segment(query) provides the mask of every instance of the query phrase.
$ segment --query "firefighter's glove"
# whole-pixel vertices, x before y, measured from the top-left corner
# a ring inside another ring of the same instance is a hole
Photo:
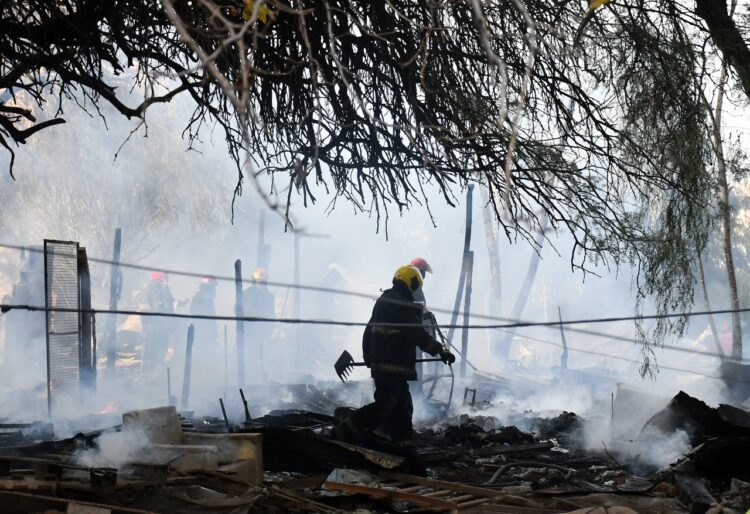
[[[448,350],[447,349],[443,349],[442,351],[441,349],[439,356],[443,363],[449,365],[453,364],[456,360],[455,356]]]

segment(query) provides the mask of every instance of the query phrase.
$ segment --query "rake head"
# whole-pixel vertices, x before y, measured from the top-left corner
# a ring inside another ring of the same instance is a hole
[[[340,379],[344,382],[345,380],[353,370],[355,363],[354,359],[348,351],[343,351],[343,352],[334,365],[335,370]]]

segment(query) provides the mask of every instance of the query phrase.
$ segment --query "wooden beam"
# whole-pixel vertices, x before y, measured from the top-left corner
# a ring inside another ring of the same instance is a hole
[[[403,474],[384,471],[378,475],[384,478],[428,486],[436,490],[444,489],[446,490],[490,498],[497,498],[506,496],[502,493],[491,489],[451,482],[431,479]]]
[[[133,509],[112,505],[59,498],[35,494],[7,491],[0,491],[0,504],[2,504],[2,512],[10,514],[18,514],[35,511],[52,510],[57,511],[61,507],[65,508],[69,513],[68,506],[79,506],[88,507],[91,512],[97,511],[102,512],[107,512],[113,514],[157,514],[152,511],[148,511],[137,509]]]
[[[448,510],[453,510],[457,508],[457,504],[452,501],[442,500],[404,492],[377,487],[373,487],[360,485],[329,481],[324,484],[324,488],[330,490],[336,490],[356,494],[363,494],[373,498],[409,502],[424,508],[434,509],[439,511]]]

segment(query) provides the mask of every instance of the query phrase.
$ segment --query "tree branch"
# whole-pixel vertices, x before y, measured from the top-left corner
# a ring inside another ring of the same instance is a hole
[[[704,20],[714,43],[722,52],[726,60],[737,73],[746,95],[750,98],[750,51],[739,30],[727,9],[727,4],[725,0],[696,0],[695,14]]]

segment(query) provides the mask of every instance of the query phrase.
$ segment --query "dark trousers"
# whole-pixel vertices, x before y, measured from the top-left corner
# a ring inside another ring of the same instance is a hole
[[[396,378],[389,377],[383,378],[374,378],[375,385],[374,402],[364,406],[353,413],[349,420],[349,429],[356,433],[358,438],[364,438],[369,433],[376,432],[381,436],[385,435],[394,443],[413,443],[413,428],[412,423],[413,405],[408,382],[400,377]]]
[[[380,423],[377,428],[389,435],[393,442],[409,442],[413,440],[413,428],[412,424],[413,406],[412,399],[407,381],[402,379],[380,379],[376,378],[374,398],[379,411]]]

